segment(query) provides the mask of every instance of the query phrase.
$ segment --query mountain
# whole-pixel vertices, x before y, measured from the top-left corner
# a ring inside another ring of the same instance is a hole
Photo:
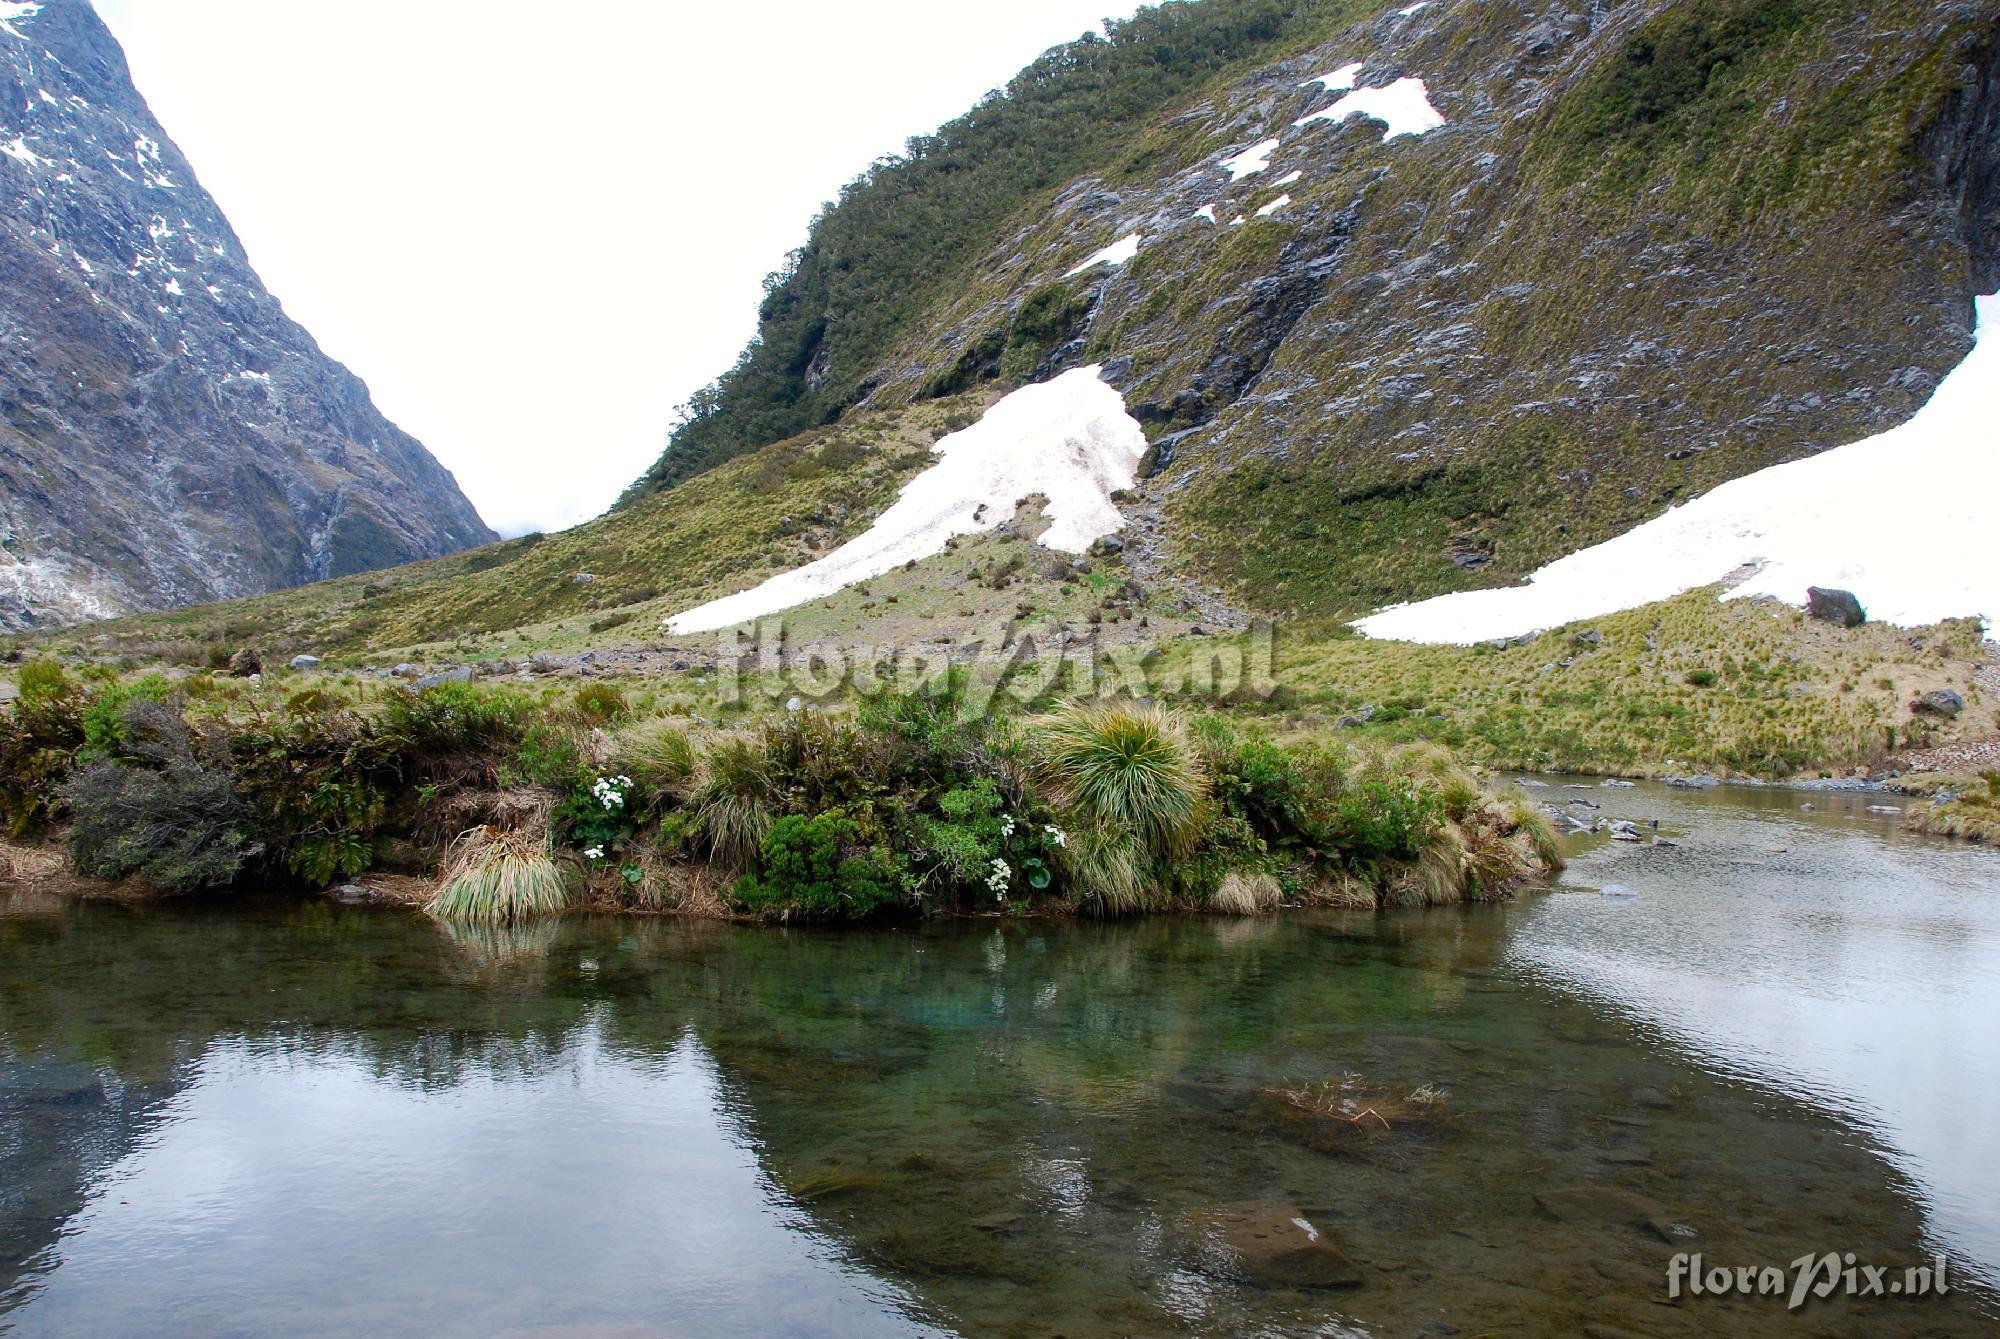
[[[447,471],[376,409],[361,381],[323,353],[262,286],[229,224],[135,90],[121,49],[86,0],[0,3],[0,627],[20,628],[248,595],[445,554],[494,539]]]
[[[796,647],[818,639],[933,646],[1004,623],[1054,619],[1067,633],[1162,640],[1269,612],[1305,643],[1346,634],[1345,622],[1399,602],[1500,586],[1657,519],[1730,481],[1870,440],[1913,419],[1973,349],[1977,296],[2000,290],[2000,1],[1625,0],[1584,10],[1449,0],[1206,0],[1166,5],[1051,52],[970,113],[871,169],[829,206],[766,294],[758,336],[730,373],[695,399],[661,460],[609,516],[556,536],[96,633],[106,646],[166,640],[197,660],[246,641],[338,654],[491,658],[668,640],[687,664],[717,613],[810,597],[787,614]],[[1884,490],[1867,548],[1926,547],[1922,484]],[[1978,488],[1963,451],[1908,455],[1938,493]],[[1066,512],[1123,523],[1111,554],[1073,555],[1092,536],[1057,524]],[[1082,374],[1108,381],[1133,422],[1067,392]],[[1017,521],[1015,491],[1038,484],[1051,496]],[[1124,485],[1131,430],[1145,437],[1136,483]],[[1046,436],[1051,470],[1036,469],[1028,430]]]
[[[1049,54],[993,99],[852,185],[769,286],[758,336],[735,369],[699,397],[634,498],[824,422],[885,419],[937,395],[1013,386],[1100,362],[1151,439],[1148,491],[1162,513],[1146,558],[1269,611],[1339,619],[1410,598],[1505,583],[1741,476],[1871,436],[1911,417],[1972,345],[1975,295],[2000,288],[2000,4],[1992,0],[1626,0],[1595,5],[1209,0],[1170,5]]]

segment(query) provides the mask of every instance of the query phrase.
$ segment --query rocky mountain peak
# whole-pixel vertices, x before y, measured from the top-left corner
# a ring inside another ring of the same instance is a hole
[[[245,595],[449,553],[494,538],[446,469],[376,409],[363,382],[324,353],[263,286],[227,220],[133,85],[122,50],[86,0],[0,3],[0,627],[22,627]]]

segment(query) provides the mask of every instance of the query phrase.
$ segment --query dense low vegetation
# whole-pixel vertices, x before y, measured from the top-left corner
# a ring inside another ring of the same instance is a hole
[[[1440,753],[1317,743],[1283,746],[1213,716],[1188,722],[1158,707],[1122,701],[1074,704],[1031,722],[972,713],[961,674],[921,692],[872,696],[850,715],[795,711],[755,729],[722,732],[651,712],[606,683],[546,690],[449,684],[422,692],[349,690],[327,675],[264,684],[214,678],[121,680],[107,670],[79,678],[46,661],[22,674],[22,699],[0,722],[0,815],[14,836],[61,835],[78,873],[178,892],[249,885],[318,888],[381,868],[437,875],[431,910],[450,920],[506,922],[578,904],[848,922],[890,915],[1046,908],[1110,917],[1169,908],[1259,912],[1295,900],[1367,907],[1494,897],[1561,862],[1546,820],[1520,797],[1493,799]]]

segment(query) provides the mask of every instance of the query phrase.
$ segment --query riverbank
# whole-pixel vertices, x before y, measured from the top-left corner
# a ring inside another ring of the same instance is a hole
[[[1493,899],[1561,867],[1560,847],[1545,817],[1523,795],[1491,794],[1438,748],[1335,739],[1279,741],[1220,715],[1188,716],[1132,699],[1074,703],[1030,716],[977,711],[968,676],[950,672],[920,691],[878,693],[847,713],[796,708],[756,725],[726,730],[605,682],[538,687],[444,681],[418,689],[300,674],[277,684],[255,678],[74,676],[51,661],[23,668],[20,698],[0,728],[0,817],[23,846],[30,884],[81,879],[172,894],[243,887],[368,890],[367,875],[399,875],[396,898],[414,900],[412,879],[428,881],[427,908],[447,920],[500,923],[581,907],[783,922],[841,922],[982,910],[1115,917],[1168,910],[1257,915],[1287,904],[1370,908]],[[49,867],[49,840],[60,840],[63,864]]]

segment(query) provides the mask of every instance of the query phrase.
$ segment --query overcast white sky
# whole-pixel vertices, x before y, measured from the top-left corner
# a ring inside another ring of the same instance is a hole
[[[328,351],[367,380],[380,407],[448,465],[491,525],[507,534],[565,526],[599,513],[659,454],[675,405],[732,363],[753,327],[761,279],[801,242],[814,211],[871,161],[959,113],[1045,49],[1137,7],[1131,0],[899,0],[684,3],[679,0],[95,0],[128,53],[141,91],[237,229],[267,285]]]

